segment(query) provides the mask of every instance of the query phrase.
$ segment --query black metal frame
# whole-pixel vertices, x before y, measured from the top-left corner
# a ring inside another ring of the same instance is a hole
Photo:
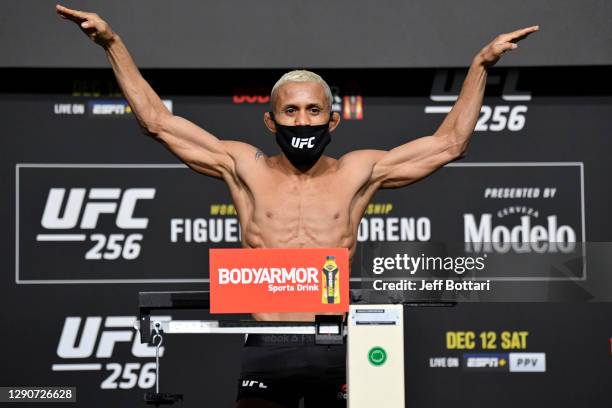
[[[206,291],[179,291],[177,292],[139,292],[139,308],[140,338],[142,343],[152,343],[151,318],[151,312],[159,310],[210,310],[210,293]],[[316,343],[321,344],[336,344],[342,341],[342,316],[317,315],[315,320],[316,330]],[[248,327],[253,325],[262,326],[268,325],[277,327],[281,326],[312,325],[312,322],[272,322],[228,321],[219,324],[226,327]],[[402,301],[398,299],[395,303],[401,303],[407,306],[427,307],[425,306],[446,307],[456,306],[456,302],[442,302],[438,301],[424,302]],[[350,292],[351,304],[367,303],[368,291],[352,289]],[[323,325],[336,325],[340,328],[338,336],[320,333],[319,329]]]
[[[208,291],[182,291],[180,292],[139,292],[139,311],[140,333],[141,343],[151,343],[152,339],[150,313],[155,310],[175,310],[179,309],[188,310],[209,310],[210,306],[210,296]]]

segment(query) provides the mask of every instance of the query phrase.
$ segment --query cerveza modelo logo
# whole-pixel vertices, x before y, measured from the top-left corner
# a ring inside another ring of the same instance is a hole
[[[136,387],[143,389],[148,389],[154,386],[156,378],[155,365],[155,348],[146,344],[142,344],[139,337],[134,329],[135,316],[90,316],[84,317],[70,316],[65,318],[61,332],[56,352],[59,361],[53,364],[51,368],[53,372],[105,372],[100,384],[100,389],[132,389]],[[156,316],[157,320],[165,321],[170,320],[171,316]],[[163,356],[165,348],[161,346],[159,352]]]
[[[556,215],[547,216],[545,224],[535,224],[530,215],[521,215],[518,224],[513,226],[499,225],[494,225],[492,214],[486,213],[481,215],[478,222],[474,214],[464,214],[464,238],[466,243],[472,243],[472,247],[478,252],[482,251],[487,252],[507,252],[511,249],[520,252],[534,251],[538,252],[547,251],[555,252],[559,250],[563,252],[569,252],[575,248],[576,238],[576,231],[570,225],[559,225],[559,221]]]
[[[562,222],[555,210],[555,200],[559,200],[556,187],[485,187],[483,195],[484,200],[501,203],[493,212],[484,212],[480,214],[468,213],[463,213],[464,233],[464,240],[468,245],[468,249],[475,251],[505,253],[512,250],[518,253],[525,252],[570,252],[574,250],[577,238],[575,227]]]
[[[90,233],[97,228],[100,217],[112,215],[115,219],[114,223],[118,230],[146,230],[149,222],[147,217],[135,217],[134,213],[139,201],[154,199],[156,192],[156,188],[129,188],[125,189],[117,188],[50,188],[41,220],[41,227],[46,231],[36,235],[36,242],[66,242],[85,241],[89,240],[95,243],[84,255],[85,259],[92,260],[136,259],[140,255],[143,233],[116,233],[110,234]]]

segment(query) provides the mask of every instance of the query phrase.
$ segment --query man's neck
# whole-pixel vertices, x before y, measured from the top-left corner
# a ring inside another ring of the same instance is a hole
[[[282,170],[288,174],[296,176],[300,178],[312,178],[326,171],[328,167],[325,156],[321,156],[317,162],[312,166],[308,168],[297,168],[289,161],[285,155],[281,153],[278,157],[277,163]]]

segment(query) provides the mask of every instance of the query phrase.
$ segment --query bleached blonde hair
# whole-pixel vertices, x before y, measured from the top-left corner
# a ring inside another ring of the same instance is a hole
[[[272,89],[270,100],[272,109],[274,109],[274,105],[276,101],[278,89],[284,84],[290,82],[315,82],[320,84],[323,86],[329,108],[331,111],[333,99],[331,90],[329,86],[321,76],[313,72],[305,70],[294,70],[284,74],[275,84]]]

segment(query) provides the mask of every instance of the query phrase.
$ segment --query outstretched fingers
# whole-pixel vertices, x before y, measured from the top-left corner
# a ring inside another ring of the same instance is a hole
[[[86,21],[89,17],[89,13],[84,12],[67,8],[58,4],[56,6],[56,10],[60,17],[73,21],[80,24],[81,22]]]
[[[525,38],[530,34],[539,30],[539,25],[533,26],[517,30],[509,33],[503,34],[500,37],[501,40],[505,42],[511,42],[515,43]]]
[[[525,38],[530,34],[539,30],[539,25],[528,27],[511,32],[498,35],[497,37],[481,50],[478,56],[485,66],[489,67],[494,65],[502,55],[509,51],[515,50],[518,46],[517,42]]]

